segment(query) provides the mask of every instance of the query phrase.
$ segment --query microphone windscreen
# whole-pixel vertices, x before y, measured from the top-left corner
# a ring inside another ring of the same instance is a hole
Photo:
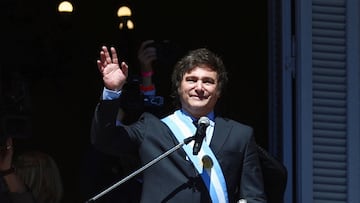
[[[198,121],[198,125],[202,125],[200,124],[207,126],[211,125],[210,124],[210,121],[208,117],[202,116],[204,117],[201,117]]]

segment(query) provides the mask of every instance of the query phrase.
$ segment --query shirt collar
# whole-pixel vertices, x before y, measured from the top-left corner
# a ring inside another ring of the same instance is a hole
[[[213,123],[215,119],[215,116],[214,111],[212,111],[205,116],[208,117]],[[181,112],[188,117],[189,117],[193,120],[192,121],[198,120],[196,119],[189,114],[188,112],[183,109],[181,109]]]

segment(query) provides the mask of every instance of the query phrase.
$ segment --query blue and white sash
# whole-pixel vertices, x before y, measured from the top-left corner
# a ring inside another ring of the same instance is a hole
[[[184,149],[187,155],[194,165],[198,172],[201,176],[208,190],[213,203],[227,203],[228,201],[227,191],[226,184],[221,168],[215,156],[210,148],[207,143],[203,143],[198,155],[193,155],[193,147],[194,143],[192,142],[186,145],[183,145],[183,149]],[[183,142],[185,138],[191,137],[195,134],[196,128],[191,121],[189,122],[184,121],[184,117],[179,109],[172,114],[162,119],[163,122],[166,123],[173,132],[179,143]],[[207,159],[207,163],[203,163],[202,159]],[[209,163],[209,157],[211,164],[206,164]]]

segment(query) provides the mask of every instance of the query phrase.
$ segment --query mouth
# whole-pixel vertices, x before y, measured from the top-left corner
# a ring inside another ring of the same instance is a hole
[[[209,98],[207,97],[203,95],[204,96],[197,95],[193,95],[190,97],[198,100],[203,100]]]

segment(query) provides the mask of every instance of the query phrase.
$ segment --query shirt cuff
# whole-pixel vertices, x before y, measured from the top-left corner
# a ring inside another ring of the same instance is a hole
[[[122,90],[116,91],[110,90],[105,87],[104,86],[102,97],[103,100],[112,100],[117,99],[121,96]]]
[[[143,91],[142,91],[145,96],[155,96],[156,94],[156,90],[154,89],[155,90]]]

